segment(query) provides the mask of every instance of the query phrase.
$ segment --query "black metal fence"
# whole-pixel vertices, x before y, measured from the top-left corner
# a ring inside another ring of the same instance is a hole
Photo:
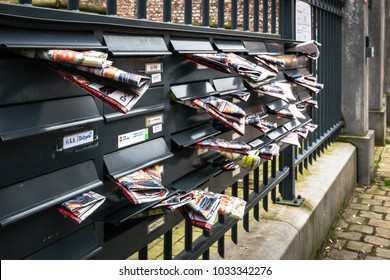
[[[183,249],[173,253],[173,248],[178,242],[175,236],[177,228],[182,219],[176,212],[165,216],[165,224],[170,225],[160,236],[156,233],[146,236],[140,228],[145,226],[149,220],[133,220],[128,224],[119,226],[112,230],[114,237],[122,231],[127,231],[118,241],[110,242],[118,245],[113,249],[108,249],[109,253],[105,253],[103,244],[103,254],[97,254],[95,258],[122,258],[136,253],[139,259],[155,258],[150,253],[151,243],[160,238],[163,244],[160,258],[167,259],[210,259],[212,245],[216,243],[219,256],[224,257],[226,239],[230,238],[234,243],[240,242],[238,234],[241,225],[246,231],[250,231],[251,215],[259,222],[261,208],[267,211],[271,203],[285,203],[298,206],[302,199],[295,191],[295,182],[297,174],[310,166],[338,136],[342,124],[341,109],[341,39],[342,1],[334,0],[313,0],[305,2],[312,4],[312,38],[322,44],[320,59],[310,64],[311,72],[318,77],[318,81],[326,85],[319,95],[314,98],[318,100],[319,109],[309,109],[308,114],[319,127],[308,139],[302,141],[300,149],[290,146],[283,150],[280,156],[264,163],[253,172],[243,176],[241,180],[231,180],[231,186],[220,191],[235,196],[240,196],[247,201],[246,214],[241,224],[237,220],[221,215],[211,231],[199,233],[189,222],[184,220]],[[35,11],[31,9],[16,9],[0,3],[0,18],[3,17],[2,23],[21,20],[25,25],[29,24],[29,19],[36,15],[46,24],[55,18],[59,21],[69,22],[71,24],[83,24],[90,23],[97,26],[107,24],[112,25],[111,31],[117,30],[122,31],[127,26],[152,33],[157,30],[175,35],[184,33],[188,36],[208,36],[237,38],[241,40],[263,38],[282,42],[295,39],[295,0],[277,0],[253,0],[254,10],[249,9],[250,0],[231,0],[231,30],[224,29],[224,0],[218,0],[218,29],[199,28],[192,26],[192,0],[186,0],[184,9],[185,25],[181,25],[122,19],[114,16],[117,12],[117,0],[107,0],[107,17],[103,16],[95,17],[89,14],[73,13],[79,6],[79,0],[68,0],[68,9],[73,12],[53,14],[46,11]],[[171,22],[171,0],[163,0],[163,22]],[[139,0],[137,5],[138,19],[146,19],[147,9],[147,1]],[[209,0],[202,0],[203,26],[209,26]],[[243,29],[237,31],[238,6],[242,1]],[[250,13],[253,13],[254,22],[253,31],[248,33]],[[32,0],[18,0],[24,6],[31,4]],[[101,227],[107,230],[105,224],[95,223],[97,230]],[[266,12],[260,13],[260,4]],[[262,30],[258,23],[262,19]]]

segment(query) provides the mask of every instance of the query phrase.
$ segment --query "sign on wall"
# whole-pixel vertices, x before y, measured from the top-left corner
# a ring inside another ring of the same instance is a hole
[[[308,41],[312,39],[311,20],[312,17],[311,12],[311,5],[303,1],[298,0],[297,2],[296,0],[296,40],[301,41]]]

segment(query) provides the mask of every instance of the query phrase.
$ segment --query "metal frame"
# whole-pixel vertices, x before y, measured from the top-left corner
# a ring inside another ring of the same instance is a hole
[[[313,38],[322,43],[321,57],[317,63],[312,63],[312,72],[317,75],[320,82],[326,82],[325,89],[318,95],[319,111],[309,110],[314,123],[319,123],[319,129],[302,142],[302,148],[288,147],[284,149],[281,156],[269,162],[265,162],[257,169],[249,174],[244,172],[236,178],[225,188],[233,195],[238,195],[239,187],[238,181],[242,179],[243,198],[248,202],[243,223],[244,230],[249,231],[250,227],[249,215],[252,209],[255,220],[259,220],[260,201],[264,210],[268,211],[270,193],[272,202],[298,206],[303,199],[295,194],[295,182],[298,172],[303,173],[325,150],[337,137],[342,126],[341,109],[341,55],[340,51],[341,39],[341,21],[343,1],[333,0],[307,0],[312,5],[313,19]],[[224,14],[223,5],[225,1],[218,1],[218,29],[209,29],[209,0],[203,0],[203,27],[192,26],[192,1],[185,1],[185,25],[166,23],[171,21],[171,0],[163,0],[164,23],[115,17],[117,10],[116,0],[107,0],[107,16],[95,15],[37,8],[31,6],[31,0],[19,0],[20,6],[0,3],[0,23],[7,25],[16,23],[21,26],[54,28],[53,26],[66,22],[69,29],[79,28],[96,29],[103,25],[109,30],[120,32],[134,31],[141,34],[165,33],[164,40],[169,41],[169,36],[179,35],[220,38],[234,38],[240,40],[260,38],[265,41],[290,42],[294,39],[294,0],[279,1],[278,10],[275,1],[263,1],[263,11],[271,7],[271,15],[263,13],[262,32],[268,32],[268,22],[271,22],[271,33],[259,33],[259,26],[255,23],[253,32],[247,32],[249,28],[249,0],[244,0],[243,12],[244,14],[243,31],[237,30],[237,0],[232,0],[231,24],[232,30],[224,29]],[[164,238],[164,259],[196,259],[200,257],[210,259],[210,246],[217,242],[219,255],[224,256],[224,236],[230,229],[232,242],[238,243],[238,229],[237,220],[219,215],[218,222],[211,232],[205,232],[193,242],[193,228],[187,221],[185,227],[185,249],[174,257],[172,252],[173,234],[172,227],[165,227],[144,241],[143,248],[138,251],[139,259],[148,259],[148,244],[161,233]],[[138,1],[138,19],[146,19],[146,1]],[[79,0],[69,0],[68,10],[77,11],[79,6]],[[174,226],[180,221],[175,214],[168,214],[167,218]],[[277,9],[279,13],[279,31],[280,35],[276,34],[276,19]],[[141,231],[135,227],[122,238]],[[257,4],[255,10],[257,20],[259,8]],[[277,195],[278,185],[280,197]]]

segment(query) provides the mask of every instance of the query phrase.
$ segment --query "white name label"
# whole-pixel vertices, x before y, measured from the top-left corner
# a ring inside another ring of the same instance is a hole
[[[146,129],[142,129],[124,134],[120,135],[118,135],[118,148],[120,148],[124,147],[137,143],[147,140],[149,137],[149,133],[148,128],[144,128]]]
[[[249,143],[250,146],[255,147],[263,143],[263,141],[259,139],[257,139]]]
[[[148,225],[147,229],[147,233],[149,234],[159,228],[165,224],[165,217],[163,216],[159,218],[154,221]]]
[[[240,175],[241,170],[242,169],[238,168],[232,172],[232,177],[234,177],[238,175],[239,173]]]
[[[163,64],[161,63],[149,63],[145,64],[145,72],[148,73],[156,73],[163,72]]]
[[[94,138],[94,131],[92,130],[88,130],[90,131],[86,131],[75,134],[64,136],[63,141],[63,149],[68,149],[77,146],[83,145],[88,143],[93,142]]]

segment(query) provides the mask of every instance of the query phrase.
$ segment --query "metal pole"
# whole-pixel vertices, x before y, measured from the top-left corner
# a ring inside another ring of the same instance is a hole
[[[224,7],[225,1],[223,0],[218,0],[218,27],[220,28],[224,28]]]
[[[210,11],[209,3],[210,5],[209,0],[203,0],[202,3],[202,15],[203,13],[202,24],[204,26],[210,26],[209,15],[209,9]]]
[[[268,33],[268,0],[263,0],[263,33]]]
[[[171,0],[164,0],[163,5],[163,21],[166,22],[171,22]]]
[[[75,11],[79,10],[79,0],[68,0],[68,5],[67,9],[70,10],[77,10]]]
[[[184,16],[185,20],[184,19],[186,25],[187,24],[192,24],[192,0],[185,0],[185,4],[184,11],[185,12]]]
[[[284,1],[280,1],[280,13],[279,17],[280,21],[280,33],[283,39],[295,39],[295,31],[294,33],[295,19],[294,14],[295,10],[294,5],[295,1],[293,0],[282,0]]]
[[[243,13],[243,27],[244,31],[248,31],[249,29],[249,0],[244,0]]]
[[[236,29],[237,29],[237,0],[231,0],[231,26],[233,30]]]
[[[282,151],[282,161],[284,167],[289,167],[289,173],[287,177],[280,183],[279,187],[279,191],[283,199],[277,199],[276,203],[295,206],[299,206],[303,201],[303,200],[300,196],[296,197],[295,194],[295,181],[296,175],[295,154],[296,146],[290,145]]]
[[[254,32],[259,32],[259,16],[260,12],[259,5],[259,0],[254,0],[253,9],[253,28]]]
[[[138,0],[138,15],[137,13],[138,19],[146,19],[147,17],[147,0]]]

